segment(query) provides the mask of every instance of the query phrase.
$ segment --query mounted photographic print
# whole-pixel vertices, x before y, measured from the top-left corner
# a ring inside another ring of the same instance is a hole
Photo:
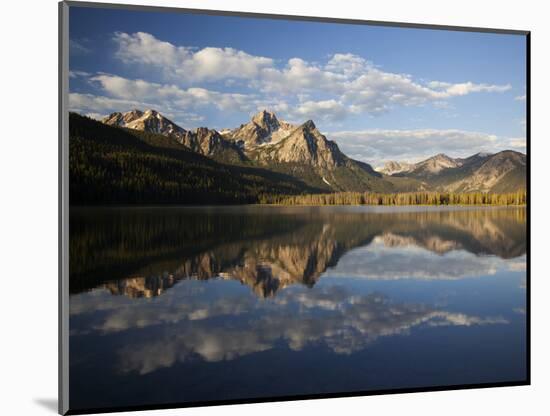
[[[60,17],[60,413],[69,414],[319,398],[529,384],[529,32],[291,16],[71,2],[61,2]]]

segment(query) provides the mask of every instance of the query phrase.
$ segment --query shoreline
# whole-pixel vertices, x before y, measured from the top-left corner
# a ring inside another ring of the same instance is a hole
[[[94,208],[109,209],[126,209],[133,208],[137,209],[150,208],[161,208],[165,209],[176,208],[201,208],[256,207],[347,207],[376,207],[381,208],[385,207],[398,208],[402,207],[405,208],[427,208],[431,207],[436,208],[492,208],[527,208],[527,204],[516,205],[512,204],[508,205],[504,204],[499,205],[489,204],[443,204],[439,205],[429,204],[417,204],[401,205],[389,204],[385,205],[365,204],[266,204],[251,203],[253,204],[160,204],[114,204],[80,205],[68,205],[72,209],[90,209]]]

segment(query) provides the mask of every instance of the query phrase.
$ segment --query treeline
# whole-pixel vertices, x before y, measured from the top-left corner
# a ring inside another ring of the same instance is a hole
[[[512,205],[526,205],[527,195],[525,189],[511,193],[484,193],[480,192],[464,193],[442,192],[415,192],[386,194],[376,193],[345,192],[321,194],[295,195],[261,195],[258,203],[265,204],[290,205],[391,205],[399,206],[408,205]]]

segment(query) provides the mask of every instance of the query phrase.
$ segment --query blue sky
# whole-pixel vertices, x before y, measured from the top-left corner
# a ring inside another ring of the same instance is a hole
[[[523,36],[294,21],[73,7],[70,12],[70,109],[99,118],[113,111],[155,108],[185,128],[204,126],[218,129],[235,127],[245,122],[259,109],[270,108],[281,118],[294,123],[313,119],[320,130],[350,156],[378,165],[387,160],[416,161],[442,151],[457,158],[481,151],[493,152],[505,149],[525,151],[525,40]]]

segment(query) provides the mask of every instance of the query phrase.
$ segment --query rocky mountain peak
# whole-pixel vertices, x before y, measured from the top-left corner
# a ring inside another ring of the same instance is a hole
[[[155,110],[153,109],[147,109],[143,114],[144,116],[149,117],[163,117],[162,115]]]
[[[278,119],[275,113],[264,109],[253,116],[250,122],[243,124],[230,132],[223,132],[225,136],[237,142],[241,142],[248,150],[257,146],[265,144],[271,144],[276,142],[289,135],[297,127]]]
[[[138,118],[126,123],[125,127],[164,135],[178,139],[186,132],[185,130],[155,110],[148,109]]]
[[[200,127],[192,131],[187,131],[176,124],[154,109],[149,109],[142,111],[136,109],[123,113],[118,112],[110,115],[102,121],[106,124],[112,125],[163,135],[174,139],[191,150],[206,156],[211,156],[221,160],[238,162],[244,160],[245,157],[239,147],[233,142],[222,137],[216,130],[212,130],[205,127]]]
[[[122,120],[125,124],[133,121],[142,117],[143,116],[143,112],[137,109],[133,109],[133,110],[127,112],[122,115]]]
[[[453,159],[442,153],[436,155],[427,159],[416,164],[414,169],[417,173],[432,174],[438,173],[444,169],[455,168],[461,166],[460,160]]]
[[[121,112],[114,112],[102,119],[103,124],[104,123],[110,125],[120,125],[123,116]]]
[[[329,140],[317,130],[313,121],[308,120],[293,131],[290,135],[283,139],[278,143],[274,145],[274,150],[269,153],[272,160],[280,162],[306,164],[324,170],[331,171],[337,167],[341,166],[345,163],[346,159],[345,155],[341,152],[335,142]]]
[[[261,127],[269,131],[273,131],[275,129],[279,126],[279,121],[274,113],[264,109],[253,116],[251,121]]]
[[[306,122],[302,124],[302,127],[305,129],[312,130],[316,129],[316,126],[312,120],[307,120]]]
[[[115,112],[110,114],[101,121],[104,123],[113,126],[117,126],[126,127],[126,124],[139,118],[144,114],[140,111],[135,109],[124,113],[119,112]]]
[[[491,191],[502,192],[517,189],[525,189],[526,185],[526,155],[521,153],[509,150],[505,150],[485,158],[479,158],[482,164],[469,175],[465,178],[449,185],[448,190],[466,192],[477,191],[486,192]]]
[[[439,160],[443,160],[447,161],[450,160],[454,160],[445,154],[443,153],[439,153],[437,154],[430,159]]]
[[[382,167],[375,169],[379,172],[388,175],[392,175],[398,173],[404,173],[409,171],[414,168],[414,164],[403,162],[391,161],[387,161]]]
[[[210,130],[206,127],[198,127],[197,129],[196,127],[195,133],[199,136],[205,136],[209,134],[211,132],[215,132],[214,130]]]
[[[218,160],[238,162],[246,159],[242,151],[236,143],[223,137],[218,131],[204,127],[199,127],[192,131],[187,131],[179,142],[195,152],[218,159]]]

